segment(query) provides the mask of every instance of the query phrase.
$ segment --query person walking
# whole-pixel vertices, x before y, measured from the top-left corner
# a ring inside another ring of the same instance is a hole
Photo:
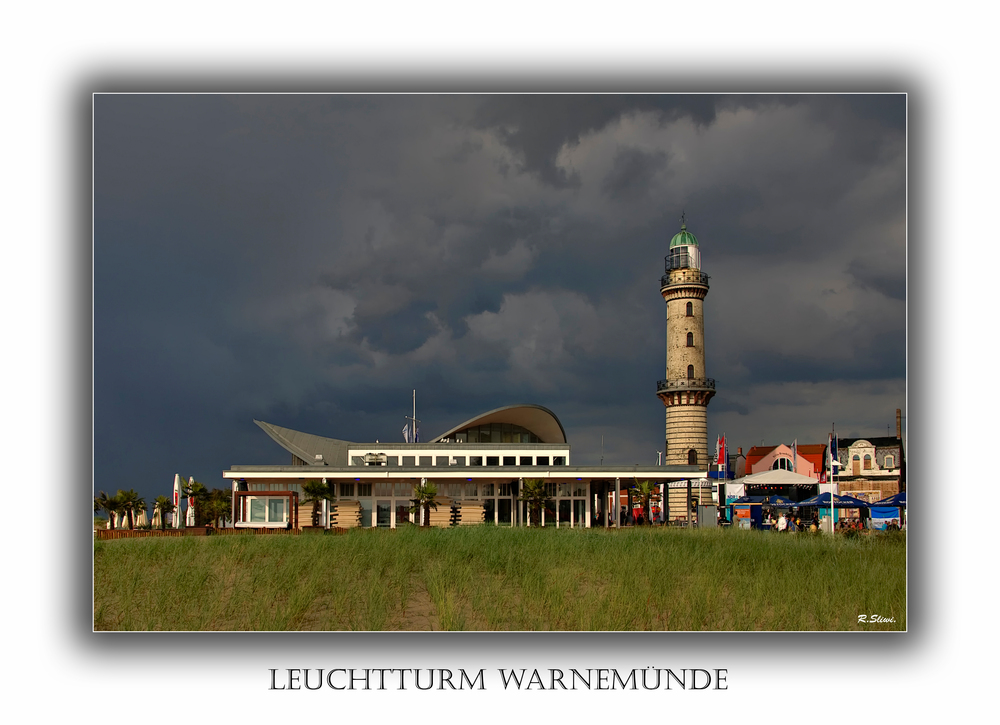
[[[777,525],[777,532],[785,532],[787,528],[788,524],[788,520],[786,518],[784,513],[781,513],[778,520]]]

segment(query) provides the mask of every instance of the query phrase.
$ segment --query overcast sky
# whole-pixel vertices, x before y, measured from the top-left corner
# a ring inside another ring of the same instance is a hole
[[[149,499],[169,492],[174,473],[223,487],[222,471],[234,464],[287,464],[290,456],[252,423],[254,418],[320,435],[358,441],[399,441],[414,388],[425,441],[480,412],[508,404],[536,403],[554,410],[567,430],[574,464],[589,465],[605,462],[653,464],[662,448],[664,409],[654,390],[665,369],[665,305],[658,291],[664,256],[684,209],[712,286],[705,301],[707,374],[718,382],[708,411],[709,441],[725,431],[732,447],[784,443],[824,443],[833,421],[840,436],[885,436],[906,391],[906,102],[904,96],[451,95],[99,95],[94,112],[95,489],[136,488]]]

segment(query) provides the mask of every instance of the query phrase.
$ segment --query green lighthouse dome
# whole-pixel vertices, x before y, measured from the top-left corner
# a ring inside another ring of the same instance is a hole
[[[698,242],[695,236],[686,230],[686,223],[682,223],[681,227],[681,231],[674,235],[669,245],[671,249],[678,246],[698,246]]]

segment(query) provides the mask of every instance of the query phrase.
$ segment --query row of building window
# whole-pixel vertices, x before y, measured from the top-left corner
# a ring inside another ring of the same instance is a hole
[[[863,462],[862,470],[872,470],[872,456],[869,454],[864,454],[863,459],[857,454],[855,454],[852,459],[853,462]],[[886,455],[884,459],[883,466],[884,469],[890,469],[894,468],[894,456],[890,455]]]
[[[566,466],[566,456],[519,456],[391,456],[352,456],[352,465],[362,466],[415,467],[443,467],[454,466],[463,467],[467,465],[472,467],[489,466]]]
[[[777,458],[772,465],[772,470],[793,470],[793,465],[790,459],[784,458]],[[866,453],[863,458],[856,453],[853,457],[853,462],[862,462],[862,470],[872,470],[872,456]],[[884,462],[884,469],[890,469],[894,467],[894,457],[890,455],[886,455]]]

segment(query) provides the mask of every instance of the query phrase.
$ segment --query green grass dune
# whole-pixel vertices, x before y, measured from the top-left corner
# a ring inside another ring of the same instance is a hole
[[[94,543],[94,626],[96,630],[677,630],[904,630],[906,626],[906,534],[885,534],[853,538],[708,529],[639,528],[607,531],[600,529],[516,529],[479,526],[443,529],[356,530],[345,535],[237,536],[128,539]],[[858,623],[861,614],[895,621]]]

